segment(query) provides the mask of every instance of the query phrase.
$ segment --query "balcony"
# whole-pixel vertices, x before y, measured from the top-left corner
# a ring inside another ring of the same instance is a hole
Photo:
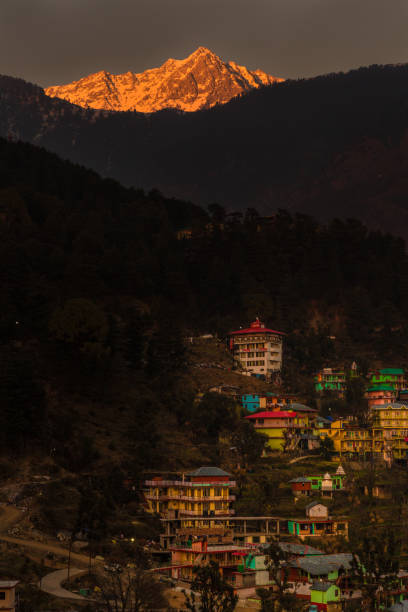
[[[196,488],[201,486],[200,482],[180,481],[156,480],[148,480],[144,482],[145,486],[154,488],[165,487],[178,487],[178,486],[186,488]],[[203,484],[218,487],[236,487],[236,481],[230,481],[225,483],[221,482],[222,483],[213,482],[215,483],[202,483]]]
[[[229,509],[224,510],[207,510],[207,514],[203,514],[203,510],[179,510],[179,516],[191,516],[209,519],[213,518],[217,516],[231,516],[235,514],[235,510]],[[210,514],[210,512],[213,513],[215,514]]]
[[[172,501],[176,500],[185,501],[196,503],[208,502],[223,501],[227,503],[233,501],[235,501],[236,497],[235,495],[229,495],[228,497],[220,496],[196,497],[190,496],[176,495],[158,494],[145,493],[145,498],[150,500],[159,501]]]

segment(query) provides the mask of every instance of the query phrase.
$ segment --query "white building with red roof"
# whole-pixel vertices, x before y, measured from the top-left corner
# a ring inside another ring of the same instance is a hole
[[[262,375],[266,378],[270,378],[272,374],[279,372],[282,367],[282,345],[284,333],[279,331],[267,328],[257,317],[251,324],[249,328],[230,332],[229,335],[229,346],[235,358],[247,372],[257,375]]]

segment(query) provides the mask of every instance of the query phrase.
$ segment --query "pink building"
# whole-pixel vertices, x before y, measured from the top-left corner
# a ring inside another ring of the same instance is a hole
[[[393,385],[389,384],[383,384],[375,386],[369,387],[366,393],[366,397],[368,401],[368,405],[370,409],[375,406],[389,405],[395,402],[397,398],[397,393]]]

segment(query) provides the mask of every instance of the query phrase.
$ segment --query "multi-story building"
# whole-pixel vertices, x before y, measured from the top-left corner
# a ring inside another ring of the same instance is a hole
[[[248,328],[230,332],[229,337],[229,347],[233,354],[235,360],[240,363],[241,367],[248,372],[254,374],[270,378],[272,374],[279,372],[282,366],[282,340],[285,333],[267,328],[258,318]]]
[[[223,544],[218,546],[208,545],[205,536],[196,541],[186,546],[179,546],[177,545],[170,547],[171,555],[171,571],[173,579],[191,581],[194,576],[193,570],[195,566],[206,565],[213,561],[218,564],[221,576],[228,580],[229,575],[238,570],[238,566],[242,566],[242,557],[248,554],[250,547],[246,546],[228,545]]]
[[[317,392],[330,391],[336,392],[340,395],[342,395],[346,388],[346,374],[344,370],[336,370],[332,368],[324,368],[316,374],[314,382],[315,382],[315,388]]]
[[[318,429],[318,433],[321,438],[328,437],[333,440],[334,450],[340,456],[351,457],[355,456],[368,457],[371,455],[373,444],[372,432],[371,428],[363,428],[352,425],[347,420],[339,419],[326,427]]]
[[[374,451],[383,453],[385,459],[408,459],[408,404],[395,402],[390,404],[382,406],[373,406],[372,410],[373,418],[373,437]]]
[[[368,403],[370,409],[376,406],[381,406],[392,403],[396,401],[398,392],[397,391],[392,384],[384,384],[380,384],[371,386],[367,389],[366,396]]]
[[[392,402],[394,403],[375,406],[371,408],[372,420],[372,426],[364,428],[351,425],[346,420],[337,420],[327,427],[319,429],[319,435],[322,439],[325,435],[333,440],[335,452],[341,457],[375,457],[389,461],[394,459],[403,460],[408,460],[408,403]]]
[[[383,368],[370,373],[370,380],[371,386],[376,386],[380,385],[389,384],[393,386],[396,391],[406,390],[408,387],[407,382],[407,378],[404,369],[400,368]]]
[[[267,445],[270,450],[276,450],[280,451],[293,449],[300,444],[302,436],[307,435],[312,435],[313,429],[311,422],[311,413],[307,411],[279,410],[258,412],[245,417],[253,423],[255,429],[269,437]]]
[[[160,477],[145,481],[145,498],[148,504],[148,511],[159,514],[164,517],[170,518],[185,517],[232,516],[234,512],[231,505],[235,498],[230,492],[236,483],[231,479],[231,475],[217,467],[202,467],[193,472],[183,475],[180,480],[166,480]]]

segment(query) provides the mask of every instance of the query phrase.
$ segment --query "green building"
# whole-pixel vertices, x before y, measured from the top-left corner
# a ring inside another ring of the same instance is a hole
[[[371,387],[377,387],[384,385],[391,385],[395,391],[399,391],[407,389],[407,381],[404,369],[400,368],[383,368],[370,373],[370,383]]]
[[[310,603],[317,605],[319,610],[327,610],[327,606],[330,604],[340,602],[340,590],[338,586],[330,582],[314,582],[311,587],[310,592]]]

